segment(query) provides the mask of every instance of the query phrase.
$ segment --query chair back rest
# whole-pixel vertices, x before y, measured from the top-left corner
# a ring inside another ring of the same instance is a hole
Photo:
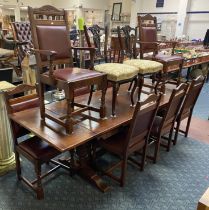
[[[96,49],[96,56],[99,57],[105,57],[103,58],[107,59],[107,53],[108,35],[108,29],[106,25],[104,28],[102,28],[98,25],[94,25],[92,26],[87,28],[86,24],[85,26],[84,24],[84,32],[86,40],[88,47],[93,47],[93,45]],[[103,47],[102,44],[101,36],[103,36],[104,34],[104,38]],[[92,36],[93,40],[93,44],[91,41],[90,36]]]
[[[191,84],[190,84],[184,101],[180,112],[180,116],[185,117],[183,116],[188,116],[193,109],[195,105],[199,95],[201,91],[205,81],[205,78],[201,76],[200,76],[193,80],[192,80]]]
[[[29,22],[12,22],[11,24],[13,32],[13,34],[15,41],[17,41],[21,43],[23,42],[27,42],[26,44],[22,44],[18,45],[17,51],[18,49],[18,55],[21,63],[24,58],[29,51],[34,47],[32,41],[31,31],[31,27]]]
[[[39,107],[39,98],[37,94],[33,94],[16,97],[14,98],[15,95],[29,91],[33,90],[37,87],[25,84],[21,84],[14,88],[14,89],[6,91],[4,94],[6,103],[6,106],[8,114],[10,114],[22,111],[33,108],[38,107]],[[25,132],[25,129],[24,129],[19,125],[16,123],[11,122],[12,124],[13,133],[15,137],[14,139],[16,142],[16,139],[24,134],[28,133],[30,132]]]
[[[157,43],[157,18],[152,16],[149,14],[148,14],[144,16],[138,16],[138,22],[139,34],[139,38],[140,42],[153,42],[151,43],[140,43],[140,57],[143,58],[143,54],[145,53],[152,52],[157,54],[157,50],[158,52],[156,41]]]
[[[167,105],[165,113],[163,115],[163,119],[160,126],[160,129],[166,129],[164,130],[170,129],[174,124],[179,113],[179,111],[185,98],[188,87],[188,84],[184,83],[183,83],[173,90],[171,95],[169,101],[168,105]]]
[[[71,46],[69,38],[69,32],[67,15],[67,11],[63,10],[59,10],[52,6],[47,5],[40,8],[36,8],[28,7],[29,19],[31,24],[32,36],[35,49],[42,50],[46,50],[55,51],[56,53],[53,59],[53,64],[57,65],[68,64],[73,67],[73,64]],[[47,57],[36,52],[36,58],[38,67],[46,67],[48,64]]]
[[[146,100],[142,102],[137,102],[133,116],[130,126],[128,135],[126,141],[126,148],[125,152],[127,152],[136,146],[137,146],[142,143],[146,143],[147,139],[148,140],[153,123],[155,117],[158,109],[161,97],[161,94],[158,96],[154,94],[150,94]]]
[[[136,49],[136,41],[137,33],[136,28],[132,28],[128,25],[121,27],[119,27],[118,25],[117,30],[119,41],[120,47],[122,50],[124,58],[122,59],[126,58],[126,57],[131,59],[131,58],[135,57]]]

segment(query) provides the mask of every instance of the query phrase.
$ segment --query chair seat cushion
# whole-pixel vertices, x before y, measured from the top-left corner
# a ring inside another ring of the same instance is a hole
[[[104,73],[108,74],[107,75],[107,79],[111,81],[120,81],[133,78],[135,76],[138,74],[138,69],[136,67],[124,64],[116,63],[104,63],[106,64],[101,64],[97,65],[94,67],[96,71]]]
[[[158,61],[162,61],[166,63],[166,62],[177,61],[182,61],[183,59],[183,57],[176,55],[171,55],[157,54],[155,57],[156,60]]]
[[[60,69],[54,70],[53,74],[55,78],[66,81],[71,82],[73,82],[88,79],[94,77],[98,77],[102,74],[96,71],[86,69],[76,68],[66,68],[64,69]],[[47,73],[48,75],[48,72]]]
[[[132,60],[127,60],[123,62],[125,64],[137,67],[138,69],[138,73],[141,74],[145,74],[154,73],[162,70],[163,68],[163,64],[162,64],[158,62],[149,60],[135,59],[130,59]]]
[[[52,147],[48,144],[37,137],[35,136],[22,142],[17,146],[17,150],[19,149],[27,153],[35,159],[44,161],[48,161],[53,158],[59,154],[61,153],[56,149]]]

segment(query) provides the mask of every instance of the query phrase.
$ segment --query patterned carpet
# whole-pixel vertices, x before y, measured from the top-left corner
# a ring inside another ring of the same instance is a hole
[[[102,193],[78,176],[71,178],[67,172],[63,170],[58,170],[55,174],[44,180],[45,199],[41,201],[36,200],[33,192],[22,183],[17,181],[15,172],[9,172],[6,176],[0,177],[0,210],[56,210],[60,209],[87,210],[137,210],[191,210],[195,210],[199,199],[203,193],[209,186],[209,170],[208,163],[209,145],[187,138],[180,137],[177,145],[168,153],[161,147],[160,159],[157,164],[147,163],[144,173],[129,165],[128,170],[126,186],[122,188],[116,183],[108,178],[104,179],[112,186],[112,190],[106,193]],[[31,169],[29,164],[23,161],[25,173],[30,173]]]

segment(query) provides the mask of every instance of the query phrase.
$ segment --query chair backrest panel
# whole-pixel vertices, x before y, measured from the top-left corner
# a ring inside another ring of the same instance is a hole
[[[161,126],[161,128],[167,128],[167,127],[171,128],[170,126],[174,125],[174,123],[178,115],[180,109],[184,100],[188,88],[188,84],[181,84],[175,89],[173,91],[170,97],[170,99],[168,105],[164,114]]]
[[[181,114],[183,114],[183,116],[186,112],[187,113],[193,109],[195,105],[199,95],[201,91],[204,84],[205,80],[202,76],[199,76],[199,77],[193,80],[192,81],[190,85],[186,96],[183,104],[181,110]]]
[[[138,20],[139,36],[139,40],[142,42],[157,42],[157,18],[152,16],[148,14],[144,16],[138,16]],[[140,43],[140,57],[143,58],[143,54],[149,52],[157,53],[157,44],[147,43]]]
[[[56,51],[57,54],[53,57],[54,64],[67,64],[73,67],[72,51],[69,36],[69,32],[67,15],[67,11],[63,10],[59,10],[52,6],[47,5],[40,8],[34,8],[28,7],[29,18],[31,23],[32,36],[34,44],[34,49]],[[41,68],[47,66],[46,57],[37,53],[36,54],[37,65]]]
[[[64,59],[69,58],[69,47],[67,43],[69,42],[68,37],[67,31],[65,26],[46,26],[40,25],[36,27],[37,35],[39,42],[39,49],[42,50],[47,50],[56,51],[56,54],[55,59]],[[47,59],[46,56],[41,56],[42,60],[46,60]]]
[[[22,96],[21,96],[14,98],[15,95],[26,91],[30,91],[35,89],[35,86],[33,86],[25,84],[21,84],[14,88],[14,89],[7,91],[4,93],[5,97],[7,112],[10,114],[22,111],[33,108],[38,107],[39,107],[39,98],[37,94],[33,94]],[[14,137],[14,143],[17,144],[17,138],[28,133],[30,133],[29,132],[18,124],[11,121]]]
[[[21,45],[18,46],[18,55],[20,59],[20,63],[21,63],[26,54],[30,51],[31,48],[33,48],[32,38],[31,31],[31,27],[29,22],[12,22],[11,24],[12,26],[14,37],[15,40],[21,43],[22,42],[28,42],[27,44]]]
[[[159,96],[152,94],[144,101],[142,102],[137,102],[130,127],[128,137],[127,135],[126,144],[126,148],[127,150],[131,147],[140,143],[140,142],[144,143],[148,139],[153,122],[158,109],[161,97],[161,95]]]

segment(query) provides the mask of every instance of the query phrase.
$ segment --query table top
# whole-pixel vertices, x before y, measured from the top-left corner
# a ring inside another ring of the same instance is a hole
[[[120,88],[119,93],[116,104],[116,113],[117,117],[115,118],[110,117],[111,113],[112,105],[112,92],[111,88],[108,89],[106,95],[106,103],[107,119],[99,119],[99,114],[92,111],[85,111],[93,117],[98,118],[98,120],[91,120],[87,119],[79,121],[74,127],[73,134],[66,134],[64,127],[63,127],[52,121],[46,118],[46,124],[43,124],[41,121],[39,108],[35,108],[27,110],[12,114],[9,117],[14,121],[21,125],[35,134],[51,145],[58,149],[59,151],[63,152],[76,147],[90,140],[100,136],[109,132],[117,128],[122,125],[128,124],[132,117],[134,109],[133,107],[130,107],[130,93],[127,93],[128,85],[122,85]],[[51,112],[56,115],[61,116],[66,112],[66,100],[57,102],[46,105],[47,112]],[[171,92],[171,88],[168,88],[166,94],[162,98],[160,106],[165,106],[168,102]],[[99,97],[101,93],[97,92],[93,94],[92,102],[95,106],[100,104]],[[84,96],[77,97],[75,101],[83,102],[87,102],[88,95],[82,95]],[[148,95],[142,94],[142,99],[145,99]],[[137,94],[135,94],[135,98],[137,98]]]

